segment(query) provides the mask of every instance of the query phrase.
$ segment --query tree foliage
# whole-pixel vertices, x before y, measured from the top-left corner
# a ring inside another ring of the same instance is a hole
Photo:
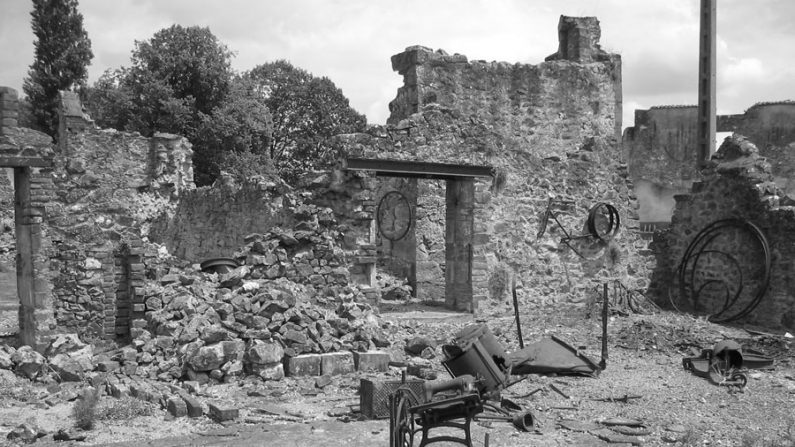
[[[206,159],[210,160],[212,170],[209,174],[214,179],[222,169],[231,170],[240,173],[270,175],[274,171],[268,154],[272,130],[271,116],[267,107],[251,81],[238,77],[232,82],[229,93],[221,104],[213,110],[210,115],[204,115],[202,125],[196,139],[201,142],[198,148],[202,150]]]
[[[149,137],[156,132],[168,132],[186,136],[194,146],[194,172],[198,184],[211,183],[218,171],[217,139],[206,143],[201,137],[207,137],[206,128],[217,108],[224,107],[228,110],[236,106],[227,102],[238,97],[229,94],[233,76],[231,65],[232,52],[205,27],[173,25],[157,32],[148,41],[136,41],[131,58],[131,66],[105,72],[89,91],[87,105],[90,114],[100,126],[139,132]]]
[[[78,11],[78,0],[33,0],[32,27],[36,40],[34,44],[34,61],[23,84],[23,89],[32,107],[32,113],[38,128],[53,136],[57,133],[59,98],[59,91],[64,90],[75,91],[85,86],[87,78],[87,68],[92,58],[91,43],[83,26],[83,17]]]
[[[305,70],[295,67],[285,60],[259,65],[244,75],[257,85],[257,89],[264,98],[273,118],[273,137],[270,144],[270,155],[276,167],[286,180],[293,180],[306,170],[326,167],[334,156],[327,143],[328,138],[338,134],[362,131],[366,125],[366,118],[350,107],[348,100],[332,81],[325,77],[315,77]]]
[[[106,72],[88,92],[88,111],[100,126],[140,132],[147,136],[159,130],[184,135],[192,142],[194,151],[194,176],[198,185],[212,184],[222,169],[233,170],[235,174],[271,176],[275,170],[286,180],[294,180],[302,171],[325,167],[333,157],[326,140],[333,135],[361,131],[366,124],[364,116],[353,110],[340,90],[328,78],[318,78],[286,61],[263,64],[241,76],[234,76],[230,68],[231,52],[206,28],[173,26],[158,32],[148,41],[136,43],[131,67]]]

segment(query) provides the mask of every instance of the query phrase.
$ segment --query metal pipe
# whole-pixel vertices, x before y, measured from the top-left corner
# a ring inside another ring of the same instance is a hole
[[[519,310],[518,299],[516,289],[515,278],[512,282],[512,287],[513,303],[517,328],[520,349],[524,348],[523,336],[522,335],[520,319]]]
[[[603,296],[602,319],[602,345],[601,360],[599,366],[601,370],[606,369],[606,360],[608,359],[607,336],[608,307],[608,284],[604,282],[603,287]]]

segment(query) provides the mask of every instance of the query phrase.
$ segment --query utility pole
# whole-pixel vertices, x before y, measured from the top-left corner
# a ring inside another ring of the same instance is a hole
[[[701,0],[700,15],[700,25],[699,40],[700,44],[699,59],[698,108],[698,127],[697,131],[698,151],[698,169],[703,168],[715,150],[716,120],[716,0]]]

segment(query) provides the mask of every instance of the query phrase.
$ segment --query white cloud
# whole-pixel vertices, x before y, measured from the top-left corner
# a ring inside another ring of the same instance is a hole
[[[388,113],[387,105],[403,80],[391,69],[390,56],[416,44],[466,55],[471,60],[480,59],[537,64],[557,49],[557,24],[560,15],[595,16],[601,21],[603,47],[622,55],[623,67],[625,125],[630,125],[635,105],[695,104],[697,91],[698,2],[688,0],[564,0],[554,1],[500,0],[406,0],[399,2],[364,0],[79,0],[96,58],[89,70],[91,83],[106,69],[128,64],[134,41],[149,39],[156,31],[174,23],[207,26],[237,54],[232,66],[239,71],[282,58],[319,76],[328,76],[371,122],[384,122]],[[718,6],[718,106],[722,113],[737,113],[758,101],[795,98],[791,58],[785,57],[795,45],[795,2],[780,0],[749,2],[745,0],[721,0]],[[0,23],[0,84],[19,88],[33,56],[29,0],[4,0]]]

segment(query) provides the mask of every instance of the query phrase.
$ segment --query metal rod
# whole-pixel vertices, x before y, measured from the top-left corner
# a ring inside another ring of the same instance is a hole
[[[515,279],[513,279],[512,284],[513,305],[514,307],[516,323],[517,327],[518,337],[520,349],[524,348],[523,336],[522,335],[520,319],[518,300],[516,289]]]
[[[604,282],[603,287],[603,296],[602,319],[602,343],[601,360],[599,366],[602,371],[606,368],[606,362],[608,358],[607,337],[608,306],[609,302],[608,295],[608,284]]]

